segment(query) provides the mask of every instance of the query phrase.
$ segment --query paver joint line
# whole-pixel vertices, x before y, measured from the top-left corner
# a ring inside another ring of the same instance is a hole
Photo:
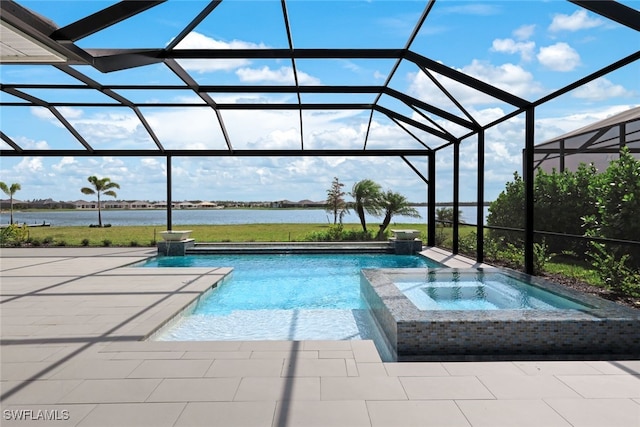
[[[313,416],[332,425],[382,425],[391,413],[394,421],[425,420],[458,426],[499,425],[507,414],[531,414],[533,410],[545,425],[581,425],[590,420],[608,419],[623,427],[640,418],[640,360],[570,362],[382,363],[370,342],[314,341],[285,342],[169,342],[139,341],[150,330],[206,287],[199,281],[218,280],[224,276],[214,271],[146,276],[128,266],[132,261],[151,256],[149,249],[92,249],[90,256],[63,256],[77,249],[55,249],[56,266],[67,264],[65,282],[49,286],[57,278],[45,276],[43,260],[49,251],[41,248],[35,257],[28,257],[29,250],[3,249],[2,260],[20,257],[20,268],[0,272],[0,279],[21,277],[8,291],[17,299],[2,301],[1,353],[2,408],[21,409],[71,408],[75,413],[74,425],[86,426],[100,422],[128,425],[142,418],[176,426],[206,423],[214,413],[230,425],[252,422],[263,425],[292,425]],[[114,289],[121,283],[130,283],[132,288],[121,293]]]

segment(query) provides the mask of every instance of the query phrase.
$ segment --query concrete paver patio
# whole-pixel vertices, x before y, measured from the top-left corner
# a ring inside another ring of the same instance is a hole
[[[640,427],[640,361],[560,361],[383,363],[371,341],[146,342],[142,339],[231,271],[227,268],[138,269],[129,265],[156,254],[154,248],[3,248],[0,259],[1,405],[3,426],[146,426],[594,426]],[[433,258],[447,256],[434,250]]]

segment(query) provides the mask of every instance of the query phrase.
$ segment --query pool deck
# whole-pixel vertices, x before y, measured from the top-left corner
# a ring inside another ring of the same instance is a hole
[[[139,269],[126,266],[156,254],[156,248],[2,248],[0,254],[1,426],[109,426],[377,426],[617,426],[640,427],[640,361],[462,362],[382,363],[372,341],[154,342],[141,340],[231,270],[212,268]],[[473,266],[473,262],[432,248],[427,255],[452,267]]]

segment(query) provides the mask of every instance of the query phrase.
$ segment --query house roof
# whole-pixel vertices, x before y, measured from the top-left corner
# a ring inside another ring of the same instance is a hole
[[[638,106],[611,116],[602,120],[595,122],[583,127],[559,136],[546,141],[538,145],[539,147],[558,141],[572,138],[598,131],[602,129],[607,129],[620,124],[640,121],[640,106]],[[634,128],[628,131],[629,135],[636,134],[635,138],[636,140],[640,139],[640,134],[638,134],[638,129]]]

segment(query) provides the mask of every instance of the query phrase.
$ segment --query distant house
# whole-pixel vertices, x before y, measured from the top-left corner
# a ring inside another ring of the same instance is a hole
[[[204,201],[197,204],[197,208],[202,209],[221,209],[225,206],[221,206],[215,203],[209,202]]]
[[[22,201],[14,198],[13,201],[13,205],[14,209],[22,209],[28,207],[29,202]],[[0,210],[9,210],[11,206],[11,199],[0,199]]]
[[[165,201],[161,201],[159,202],[151,203],[150,206],[151,208],[160,209],[166,209],[167,207],[167,202]],[[176,202],[172,202],[172,208],[178,208],[180,203]]]
[[[129,203],[129,209],[150,209],[154,207],[155,206],[149,203],[150,202],[140,201],[134,201]]]
[[[72,202],[76,209],[96,209],[99,207],[98,206],[97,202],[90,202],[83,200],[78,200],[73,202]]]
[[[180,209],[193,209],[197,207],[197,205],[191,202],[180,202],[182,203],[178,203],[176,207]]]
[[[109,201],[107,202],[102,202],[102,207],[106,209],[129,209],[129,203],[124,201]]]

